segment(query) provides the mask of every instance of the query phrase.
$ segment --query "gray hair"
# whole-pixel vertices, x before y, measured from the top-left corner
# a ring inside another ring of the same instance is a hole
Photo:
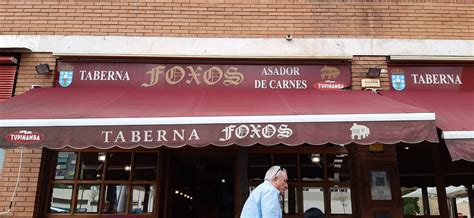
[[[275,166],[270,167],[270,169],[268,169],[265,175],[264,181],[265,180],[271,182],[272,180],[280,174],[282,173],[280,172],[285,172],[286,174],[286,170],[284,168],[275,165]]]

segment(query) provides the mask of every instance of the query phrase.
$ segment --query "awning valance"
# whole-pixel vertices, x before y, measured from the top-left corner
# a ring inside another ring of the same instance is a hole
[[[150,148],[162,146],[177,147],[188,145],[197,147],[211,145],[224,146],[233,144],[248,146],[255,144],[272,145],[278,144],[295,145],[306,143],[316,145],[330,143],[340,145],[351,143],[368,144],[376,142],[390,144],[401,142],[416,143],[423,141],[437,142],[436,128],[434,124],[435,116],[430,111],[398,102],[371,92],[355,91],[321,92],[288,91],[182,90],[177,89],[170,91],[132,88],[128,89],[106,88],[38,88],[0,104],[0,119],[1,137],[0,146],[5,148],[17,146],[59,148],[68,147],[79,148],[94,147],[103,149],[112,147],[131,148],[139,146]]]
[[[423,108],[435,112],[436,116],[436,124],[442,131],[442,138],[444,139],[453,161],[462,159],[470,161],[474,161],[474,92],[470,91],[412,91],[398,92],[393,91],[381,93],[383,96],[417,107]]]

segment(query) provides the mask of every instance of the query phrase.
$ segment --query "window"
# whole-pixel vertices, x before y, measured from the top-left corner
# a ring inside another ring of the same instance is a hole
[[[450,211],[451,216],[455,218],[455,216],[464,218],[464,217],[468,218],[471,217],[471,213],[469,203],[468,188],[463,185],[459,185],[461,186],[451,186],[445,187],[447,197],[448,205],[448,211]]]
[[[78,185],[78,193],[76,199],[76,207],[75,212],[78,213],[96,213],[98,212],[99,204],[100,185],[94,184],[96,185]]]
[[[0,86],[0,101],[8,99],[10,99],[13,95],[17,71],[17,66],[0,66],[0,84],[2,84],[2,86]],[[7,58],[11,60],[12,60],[10,64],[16,64],[16,61],[17,62],[15,57],[1,57],[3,58]]]
[[[331,210],[332,214],[352,214],[351,188],[347,187],[341,187],[335,186],[330,189],[331,197]]]
[[[322,187],[316,187],[312,186],[314,187],[303,187],[303,212],[313,207],[319,208],[324,214],[325,207],[324,196],[324,188]]]
[[[265,151],[254,152],[250,151],[248,155],[248,172],[249,190],[250,192],[258,185],[262,182],[266,172],[271,165],[278,165],[286,169],[288,174],[288,189],[285,194],[283,201],[283,214],[294,215],[303,214],[305,210],[314,207],[319,208],[322,212],[343,216],[345,215],[350,217],[352,214],[352,201],[350,185],[349,157],[344,148],[340,149],[332,150],[317,149],[318,152],[307,152],[265,153]],[[324,197],[329,195],[329,198]]]
[[[439,210],[437,190],[435,186],[429,187],[402,187],[403,211],[404,215],[418,216],[435,215],[440,215]]]
[[[158,186],[157,182],[158,170],[158,152],[57,152],[50,189],[49,200],[48,214],[65,214],[74,215],[103,214],[109,216],[116,214],[121,215],[131,214],[156,215],[156,211]]]
[[[420,216],[427,217],[437,217],[442,213],[441,209],[445,208],[449,218],[468,217],[472,217],[473,211],[471,211],[472,205],[469,198],[469,188],[474,182],[474,163],[462,160],[458,161],[452,161],[446,146],[433,146],[429,142],[418,146],[414,146],[407,149],[403,146],[397,146],[397,154],[400,178],[403,207],[403,212],[406,217]],[[436,174],[444,176],[444,187],[437,187]],[[412,164],[414,159],[417,159],[416,164]],[[447,199],[440,197],[445,194]],[[434,150],[436,148],[440,149],[438,151]]]
[[[5,151],[2,149],[0,149],[0,174],[3,168],[3,165],[4,161]]]

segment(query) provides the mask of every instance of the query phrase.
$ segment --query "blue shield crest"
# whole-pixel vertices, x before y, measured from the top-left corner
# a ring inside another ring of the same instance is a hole
[[[405,75],[403,74],[392,74],[391,76],[391,80],[392,86],[394,89],[398,91],[402,91],[405,87],[406,86],[405,79]]]
[[[65,87],[69,87],[67,86],[71,85],[73,78],[73,71],[60,71],[59,80],[59,82],[60,86]]]

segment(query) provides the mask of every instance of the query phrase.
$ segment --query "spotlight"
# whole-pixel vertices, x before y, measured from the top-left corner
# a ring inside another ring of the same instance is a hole
[[[49,65],[45,63],[46,64],[40,64],[35,66],[35,68],[38,74],[47,74],[51,72],[50,66]]]
[[[370,78],[378,78],[380,76],[381,70],[380,68],[369,68],[368,71],[367,76]]]
[[[99,153],[98,156],[98,161],[101,162],[105,162],[106,157],[105,154],[106,153]]]
[[[321,159],[320,154],[311,154],[311,161],[314,163],[320,163]]]

